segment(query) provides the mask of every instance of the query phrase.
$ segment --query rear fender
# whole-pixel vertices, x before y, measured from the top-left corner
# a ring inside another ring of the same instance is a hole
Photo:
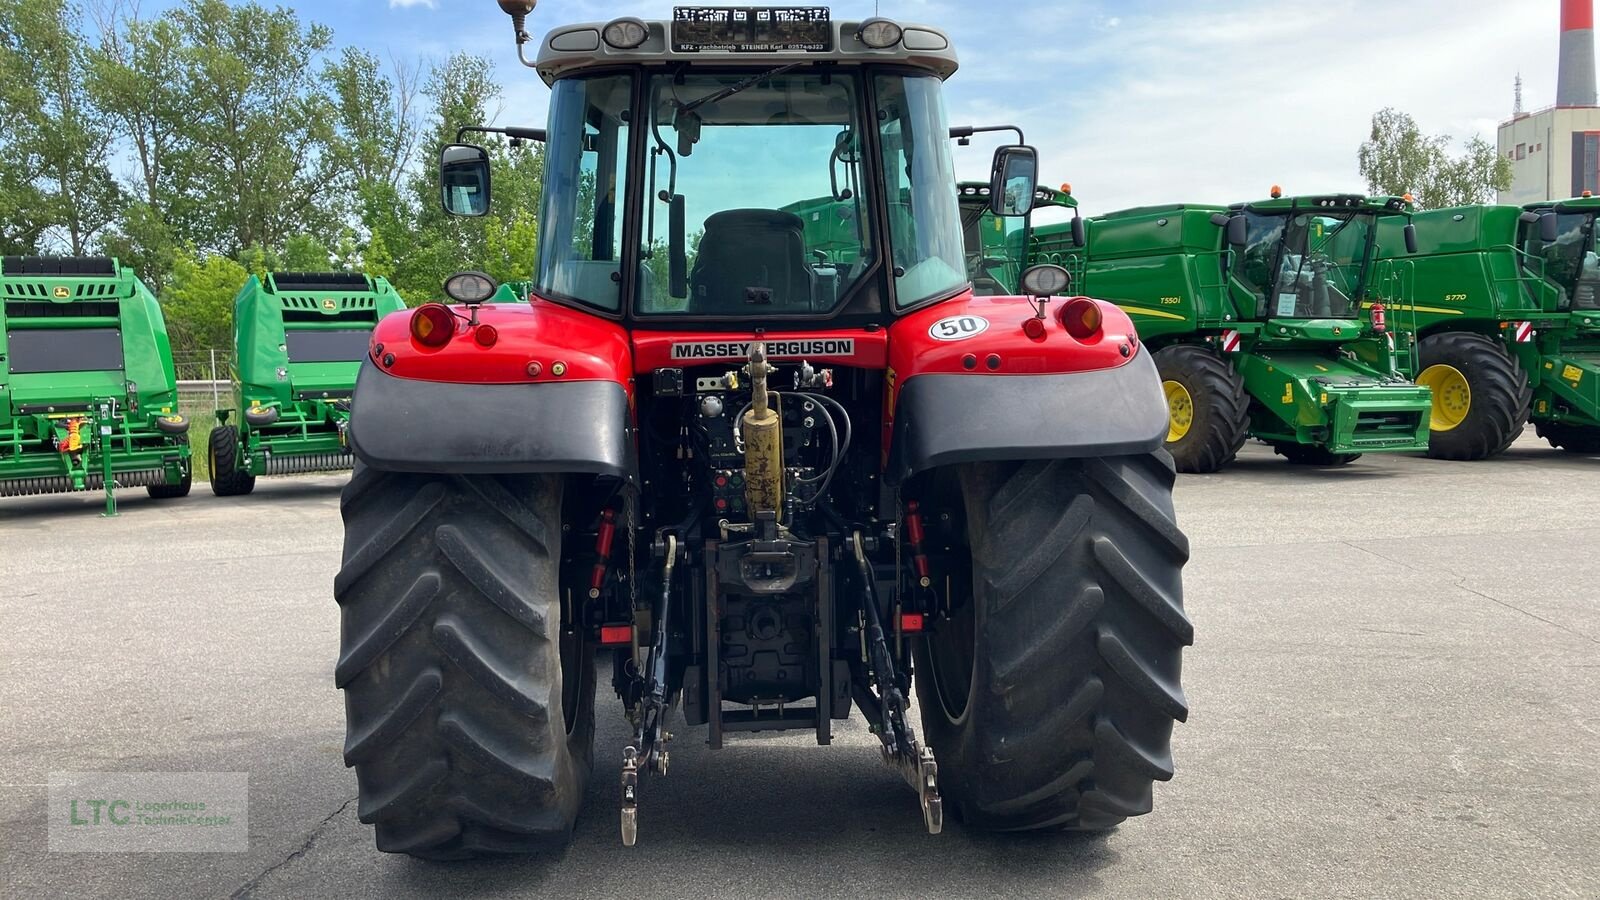
[[[625,332],[617,324],[542,300],[526,304],[488,305],[480,309],[476,328],[458,319],[456,336],[442,348],[423,348],[410,337],[410,311],[395,312],[378,324],[369,356],[358,375],[350,419],[350,448],[365,464],[386,471],[470,473],[582,473],[636,479],[637,463],[632,423],[631,357]],[[497,338],[487,347],[478,339],[477,328],[494,327]]]
[[[886,474],[895,483],[934,467],[967,462],[1092,457],[1153,452],[1162,446],[1168,427],[1167,409],[1153,361],[1140,343],[1130,318],[1115,306],[1098,300],[1103,323],[1100,333],[1084,341],[1070,336],[1059,319],[1067,301],[1058,299],[1048,303],[1044,336],[1032,339],[1023,331],[1023,322],[1036,314],[1026,298],[964,296],[906,317],[891,327],[885,420]]]

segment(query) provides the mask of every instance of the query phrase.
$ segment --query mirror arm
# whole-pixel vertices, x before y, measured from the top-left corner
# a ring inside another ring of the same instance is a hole
[[[1020,127],[1012,125],[998,125],[996,126],[955,126],[950,128],[949,133],[950,138],[963,142],[963,146],[970,142],[970,138],[977,134],[987,133],[1012,132],[1018,136],[1017,144],[1026,145],[1027,141],[1023,131]]]
[[[470,133],[491,134],[501,134],[516,140],[525,140],[543,143],[547,142],[547,133],[545,129],[530,128],[514,126],[498,127],[475,125],[467,125],[459,128],[456,137],[458,143],[464,142],[465,135]]]

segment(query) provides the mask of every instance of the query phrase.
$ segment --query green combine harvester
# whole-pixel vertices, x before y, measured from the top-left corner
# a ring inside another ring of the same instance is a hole
[[[208,447],[212,491],[220,497],[250,494],[257,477],[348,469],[352,465],[346,435],[356,375],[368,349],[371,331],[382,317],[406,306],[386,280],[355,273],[271,273],[265,280],[252,276],[235,299],[234,408],[218,410]]]
[[[1600,454],[1600,258],[1597,254],[1596,221],[1600,199],[1585,197],[1526,206],[1475,206],[1434,210],[1416,214],[1421,252],[1404,260],[1393,256],[1392,225],[1380,224],[1380,245],[1413,287],[1411,302],[1388,306],[1390,322],[1420,335],[1415,361],[1405,361],[1434,393],[1430,456],[1473,461],[1499,454],[1519,436],[1530,416],[1538,433],[1553,446],[1575,453]]]
[[[1082,245],[1084,228],[1081,218],[1077,217],[1077,201],[1070,195],[1070,186],[1064,184],[1060,191],[1040,186],[1036,191],[1032,214],[1021,217],[999,218],[990,213],[990,189],[988,184],[962,183],[958,188],[968,272],[976,293],[981,296],[1000,296],[1016,294],[1021,274],[1029,262],[1028,246],[1033,236],[1034,213],[1044,209],[1054,208],[1073,211],[1074,217],[1067,226],[1078,247]]]
[[[1124,210],[1088,220],[1087,247],[1077,247],[1069,224],[1035,228],[1027,263],[1056,262],[1074,272],[1075,292],[1115,302],[1133,317],[1160,370],[1171,416],[1167,445],[1182,472],[1215,472],[1229,463],[1249,436],[1261,439],[1294,464],[1336,466],[1370,452],[1413,452],[1427,450],[1431,403],[1428,389],[1412,383],[1395,362],[1407,336],[1388,331],[1382,321],[1362,320],[1362,304],[1402,293],[1404,285],[1393,263],[1379,263],[1378,222],[1393,221],[1401,245],[1415,239],[1406,198],[1347,195],[1284,197],[1275,188],[1272,199],[1226,207],[1180,204]]]
[[[162,312],[154,296],[131,270],[108,258],[9,257],[0,260],[0,419],[0,497],[104,489],[108,515],[115,515],[115,487],[145,487],[151,498],[170,499],[188,495],[192,478],[187,419],[177,413],[178,397],[173,357]]]

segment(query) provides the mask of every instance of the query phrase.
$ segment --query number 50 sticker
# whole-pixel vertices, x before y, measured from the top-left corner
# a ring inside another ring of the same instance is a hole
[[[945,318],[934,323],[929,330],[929,336],[935,340],[949,342],[959,341],[974,337],[983,333],[989,328],[989,320],[975,315],[963,315]]]

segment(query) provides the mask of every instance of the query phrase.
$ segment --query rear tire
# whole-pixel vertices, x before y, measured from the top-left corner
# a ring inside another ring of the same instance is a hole
[[[918,649],[917,692],[927,736],[940,764],[941,790],[950,808],[968,825],[987,830],[1101,830],[1151,810],[1153,782],[1173,777],[1170,743],[1173,723],[1187,718],[1188,706],[1180,685],[1181,649],[1192,643],[1193,629],[1181,604],[1181,569],[1188,557],[1188,542],[1175,523],[1171,499],[1175,471],[1166,452],[1153,455],[962,466],[949,492],[964,506],[974,572],[965,614],[942,621]]]
[[[1428,457],[1461,461],[1483,460],[1503,452],[1521,433],[1529,415],[1532,391],[1524,372],[1499,341],[1475,333],[1447,332],[1424,337],[1419,346],[1419,374],[1416,381],[1434,390],[1431,431]]]
[[[346,528],[343,566],[334,583],[342,619],[341,653],[334,680],[345,692],[347,721],[346,764],[357,768],[360,821],[375,826],[377,849],[432,859],[525,852],[567,843],[580,808],[592,763],[594,682],[592,647],[579,633],[565,631],[558,596],[563,482],[556,476],[455,476],[382,473],[358,463],[340,502]]]
[[[1272,446],[1276,454],[1283,456],[1290,465],[1330,468],[1335,468],[1347,465],[1359,459],[1362,455],[1358,453],[1334,453],[1321,446],[1300,444],[1276,443]]]
[[[255,485],[255,476],[247,469],[238,468],[238,451],[239,441],[236,427],[229,425],[219,425],[210,432],[208,449],[212,491],[218,497],[247,495],[252,492]]]
[[[1249,435],[1249,399],[1242,379],[1229,363],[1209,350],[1199,346],[1180,344],[1164,348],[1154,356],[1168,401],[1171,420],[1166,448],[1172,455],[1177,471],[1185,473],[1214,473],[1233,461]]]
[[[1574,454],[1585,455],[1600,455],[1600,428],[1578,426],[1556,422],[1538,422],[1535,427],[1538,436],[1547,440],[1552,447]]]

